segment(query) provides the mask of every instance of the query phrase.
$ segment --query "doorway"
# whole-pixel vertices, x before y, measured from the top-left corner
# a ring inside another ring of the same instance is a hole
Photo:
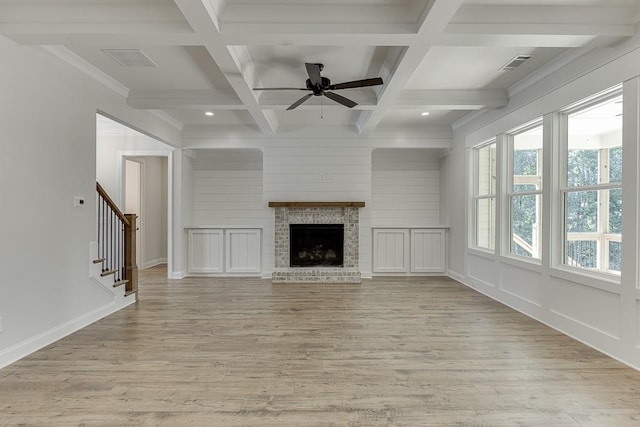
[[[161,264],[167,264],[167,272],[172,272],[172,209],[173,205],[172,186],[172,163],[174,149],[156,138],[141,133],[125,125],[97,113],[96,128],[96,179],[105,189],[122,211],[137,215],[136,263],[139,269],[145,269]]]
[[[125,205],[128,213],[134,213],[138,215],[136,248],[137,252],[137,264],[140,270],[167,263],[168,197],[168,160],[166,156],[146,155],[127,155],[123,158],[123,185]]]

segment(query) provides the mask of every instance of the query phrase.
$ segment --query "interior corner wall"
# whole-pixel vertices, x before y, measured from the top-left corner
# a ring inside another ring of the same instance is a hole
[[[0,191],[4,208],[0,210],[0,297],[0,313],[3,329],[0,333],[0,368],[106,315],[115,303],[114,295],[90,279],[90,244],[96,240],[96,111],[106,111],[129,122],[147,126],[150,133],[158,132],[176,144],[180,144],[179,130],[172,131],[153,115],[127,108],[126,100],[73,67],[39,48],[19,45],[0,36],[0,53],[6,66],[0,67],[0,143],[3,149],[0,158]],[[74,208],[74,196],[84,197],[86,205]]]
[[[454,134],[454,147],[444,159],[446,175],[446,182],[447,190],[446,194],[448,210],[449,214],[447,220],[450,227],[449,231],[448,250],[448,267],[449,273],[454,277],[463,277],[465,273],[465,257],[460,255],[465,253],[467,245],[466,206],[466,181],[467,177],[465,171],[467,170],[466,159],[466,151],[464,147],[464,143],[460,143],[461,136]]]
[[[371,207],[372,227],[404,227],[413,228],[437,226],[442,225],[441,218],[441,164],[439,150],[427,149],[375,149],[372,155],[372,196]]]

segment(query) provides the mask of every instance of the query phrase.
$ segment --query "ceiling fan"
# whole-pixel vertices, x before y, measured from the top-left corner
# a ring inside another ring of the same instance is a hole
[[[278,87],[280,88],[253,88],[253,90],[292,90],[311,91],[311,93],[307,94],[288,107],[287,110],[293,110],[308,100],[313,96],[325,96],[330,99],[349,108],[353,108],[358,103],[331,91],[338,90],[374,86],[383,84],[383,80],[379,77],[335,84],[331,84],[330,79],[321,76],[320,72],[324,69],[324,65],[320,63],[304,63],[309,77],[306,81],[306,88]]]

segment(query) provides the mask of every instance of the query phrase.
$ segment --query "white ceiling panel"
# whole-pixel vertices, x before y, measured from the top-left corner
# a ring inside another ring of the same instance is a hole
[[[370,135],[377,128],[407,130],[449,125],[469,114],[502,108],[509,103],[509,95],[528,86],[569,57],[574,59],[594,49],[614,45],[637,35],[640,24],[640,0],[185,0],[0,0],[0,34],[24,45],[54,46],[47,50],[74,64],[120,93],[126,93],[130,108],[163,112],[188,131],[190,126],[211,129],[246,129],[272,136],[289,129],[308,130],[314,137],[325,126],[338,126],[360,135]],[[314,97],[290,112],[285,109],[307,92],[301,91],[254,91],[254,87],[305,87],[308,76],[304,62],[325,64],[322,74],[334,84],[377,77],[385,81],[379,86],[335,91],[359,104],[350,110],[326,98]],[[142,67],[122,66],[102,52],[106,49],[140,50],[155,66]],[[516,70],[502,72],[501,67],[523,53],[532,57]],[[432,113],[427,117],[418,116],[425,108]],[[203,115],[207,109],[216,113],[211,117]],[[104,75],[119,83],[114,85]]]
[[[447,47],[434,47],[427,54],[405,87],[407,89],[506,89],[562,53],[566,49],[554,48],[541,48],[535,49],[527,48]],[[518,68],[511,71],[503,71],[502,68],[515,57],[523,54],[531,55],[531,58]]]
[[[162,47],[148,47],[141,49],[158,67],[128,67],[120,65],[101,50],[91,46],[73,46],[72,51],[80,57],[130,89],[142,91],[157,90],[173,90],[216,89],[229,92],[231,89],[224,75],[205,50],[201,47],[178,47],[174,46]]]
[[[362,47],[318,46],[249,46],[248,50],[262,84],[266,87],[297,87],[304,88],[308,77],[305,67],[305,62],[325,64],[321,75],[330,79],[333,84],[337,83],[362,79],[366,78],[377,77],[389,48]]]

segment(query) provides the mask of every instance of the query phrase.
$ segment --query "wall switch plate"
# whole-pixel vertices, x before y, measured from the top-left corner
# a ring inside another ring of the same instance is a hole
[[[85,205],[85,199],[79,196],[75,196],[74,199],[74,206],[77,207],[81,207]]]

